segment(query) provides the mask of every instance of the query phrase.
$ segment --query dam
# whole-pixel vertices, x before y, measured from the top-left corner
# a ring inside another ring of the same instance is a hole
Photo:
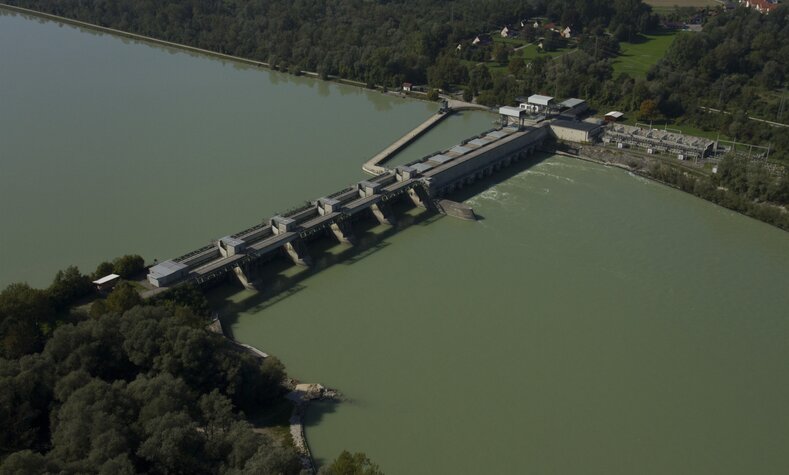
[[[246,288],[254,288],[254,268],[284,252],[296,265],[311,266],[308,243],[313,238],[321,234],[330,234],[343,243],[354,244],[353,221],[363,214],[372,215],[379,223],[393,225],[396,221],[391,204],[398,200],[406,200],[416,206],[444,212],[449,207],[438,203],[441,197],[481,179],[534,153],[549,135],[547,123],[536,127],[521,126],[517,127],[507,126],[491,130],[465,140],[455,146],[392,169],[376,164],[375,168],[365,167],[365,171],[375,176],[255,224],[248,228],[213,241],[208,245],[173,259],[156,264],[149,269],[148,280],[152,286],[163,289],[186,283],[205,284],[234,274]]]

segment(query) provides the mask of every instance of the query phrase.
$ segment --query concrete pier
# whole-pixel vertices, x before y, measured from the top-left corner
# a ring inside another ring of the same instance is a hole
[[[293,241],[285,244],[284,247],[285,252],[286,252],[296,265],[308,267],[311,266],[312,262],[311,258],[300,241]]]
[[[236,276],[239,281],[244,287],[245,289],[252,290],[257,290],[258,286],[254,282],[239,265],[233,269]]]
[[[354,244],[356,241],[351,228],[346,222],[335,222],[330,225],[331,233],[337,238],[339,242],[347,244]]]
[[[384,203],[374,203],[370,208],[373,214],[380,224],[393,225],[396,223],[396,220],[393,213],[388,205]]]
[[[410,143],[447,117],[452,113],[452,108],[435,114],[424,122],[406,134],[369,160],[362,167],[364,171],[373,175],[379,175],[385,173],[387,169],[378,165],[387,161]]]

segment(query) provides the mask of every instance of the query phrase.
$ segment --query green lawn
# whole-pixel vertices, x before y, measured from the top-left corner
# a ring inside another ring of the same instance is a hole
[[[498,34],[491,34],[492,39],[494,43],[502,43],[508,46],[515,47],[521,46],[528,43],[522,39],[516,38],[506,38],[502,37]]]
[[[547,52],[540,52],[536,44],[532,44],[512,53],[511,52],[511,57],[516,56],[520,56],[527,60],[534,59],[540,56],[553,57],[561,55],[566,53],[576,48],[573,47],[561,48],[555,51]]]
[[[679,33],[675,31],[669,31],[651,35],[643,35],[643,41],[636,43],[630,43],[624,42],[620,43],[621,53],[613,62],[614,74],[617,75],[627,72],[631,77],[644,78],[650,67],[663,57],[676,36]]]

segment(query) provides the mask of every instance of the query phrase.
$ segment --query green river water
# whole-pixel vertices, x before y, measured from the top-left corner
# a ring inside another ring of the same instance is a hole
[[[361,252],[337,244],[315,253],[321,263],[334,254],[347,256],[319,272],[282,268],[263,279],[271,285],[258,294],[228,285],[214,291],[211,297],[234,336],[282,359],[292,377],[341,389],[349,402],[315,405],[308,414],[307,439],[319,463],[332,459],[343,449],[365,452],[388,473],[683,474],[789,473],[789,234],[625,172],[567,158],[544,156],[462,197],[484,218],[475,222],[425,216],[412,209],[401,221],[414,223],[392,234],[383,226],[366,228]],[[73,262],[88,267],[103,258],[137,251],[149,258],[174,256],[268,215],[361,178],[360,163],[427,117],[436,106],[273,73],[16,16],[0,16],[0,281],[23,279],[42,286],[56,269]],[[466,113],[445,122],[407,150],[403,161],[451,144],[490,127],[491,116]]]

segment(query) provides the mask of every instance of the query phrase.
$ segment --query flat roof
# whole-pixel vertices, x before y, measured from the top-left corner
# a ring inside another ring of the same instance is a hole
[[[416,171],[416,172],[421,173],[430,169],[434,166],[427,163],[421,162],[423,163],[418,163],[412,166],[411,168]]]
[[[570,98],[560,103],[560,105],[568,108],[572,108],[583,104],[587,101],[581,99],[575,98]]]
[[[533,104],[545,106],[548,106],[554,98],[550,96],[545,96],[537,94],[529,96],[527,102]]]
[[[501,130],[497,130],[487,134],[486,136],[495,139],[499,139],[508,135],[510,135],[508,133],[504,132]]]
[[[499,114],[511,117],[515,117],[518,118],[522,116],[525,111],[517,107],[507,106],[503,106],[499,108]]]
[[[561,120],[556,120],[549,124],[553,127],[559,127],[568,129],[579,130],[589,132],[600,128],[600,125],[586,122],[573,121]]]
[[[464,154],[469,152],[473,149],[471,148],[460,145],[456,145],[449,150],[453,152],[460,154]]]
[[[468,142],[468,144],[474,144],[472,145],[482,146],[486,145],[490,141],[483,138],[477,138]]]
[[[235,238],[231,236],[228,236],[221,238],[220,241],[229,246],[238,246],[244,243],[245,242],[241,239]]]
[[[452,160],[454,158],[449,156],[441,154],[440,154],[429,157],[427,160],[430,162],[433,162],[438,164],[442,164]]]
[[[113,273],[100,278],[100,279],[94,281],[91,283],[98,285],[104,284],[120,278],[120,275],[116,274]]]
[[[604,115],[608,117],[620,118],[625,115],[624,114],[624,113],[617,111],[612,111]]]
[[[186,265],[170,260],[158,264],[150,268],[150,274],[157,278],[173,274],[188,268]]]

